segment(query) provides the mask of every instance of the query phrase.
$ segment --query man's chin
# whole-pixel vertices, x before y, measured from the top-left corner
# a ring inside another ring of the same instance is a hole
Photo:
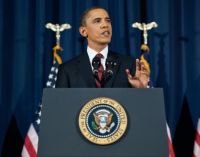
[[[100,43],[103,45],[108,44],[112,41],[110,40],[102,40]]]

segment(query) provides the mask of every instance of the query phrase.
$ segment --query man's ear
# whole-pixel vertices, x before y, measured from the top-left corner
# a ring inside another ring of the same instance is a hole
[[[79,29],[80,34],[84,37],[87,37],[87,31],[86,27],[81,26]]]

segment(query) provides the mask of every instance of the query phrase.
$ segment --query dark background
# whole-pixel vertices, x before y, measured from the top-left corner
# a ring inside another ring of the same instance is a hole
[[[55,34],[44,27],[47,22],[62,24],[66,22],[72,24],[72,29],[62,33],[61,44],[64,50],[61,54],[63,61],[70,59],[84,51],[84,39],[80,36],[78,31],[79,23],[79,17],[84,10],[92,6],[101,6],[107,9],[111,17],[113,28],[113,35],[110,47],[113,50],[123,54],[127,54],[137,58],[140,54],[140,46],[142,39],[141,31],[131,28],[133,22],[147,22],[156,21],[159,27],[149,32],[150,60],[152,73],[151,78],[155,87],[164,87],[167,121],[171,131],[176,156],[184,157],[188,157],[192,156],[194,138],[198,117],[200,117],[200,104],[198,99],[200,98],[200,51],[200,1],[198,0],[0,0],[0,155],[16,157],[20,155],[25,135],[34,117],[34,113],[42,95],[42,91],[52,64],[52,48],[55,44]]]

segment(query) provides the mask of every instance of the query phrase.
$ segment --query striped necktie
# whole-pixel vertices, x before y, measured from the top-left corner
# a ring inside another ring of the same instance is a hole
[[[102,86],[103,75],[104,69],[102,64],[100,64],[98,68],[98,78],[95,78],[96,86],[97,88],[101,88]],[[98,53],[95,57],[99,58],[101,62],[101,58],[105,58],[104,57],[102,54]]]

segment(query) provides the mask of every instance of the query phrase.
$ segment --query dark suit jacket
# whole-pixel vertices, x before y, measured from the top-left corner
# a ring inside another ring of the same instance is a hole
[[[91,66],[89,60],[88,53],[84,53],[79,56],[71,60],[60,65],[57,77],[56,88],[94,88],[96,87],[95,80],[93,75]],[[110,57],[115,61],[116,65],[113,69],[113,74],[111,78],[107,81],[105,82],[104,87],[107,88],[115,87],[122,88],[131,87],[128,81],[125,69],[130,69],[130,70],[133,75],[135,72],[135,60],[131,59],[130,57],[117,54],[110,51],[108,53],[108,57]]]

